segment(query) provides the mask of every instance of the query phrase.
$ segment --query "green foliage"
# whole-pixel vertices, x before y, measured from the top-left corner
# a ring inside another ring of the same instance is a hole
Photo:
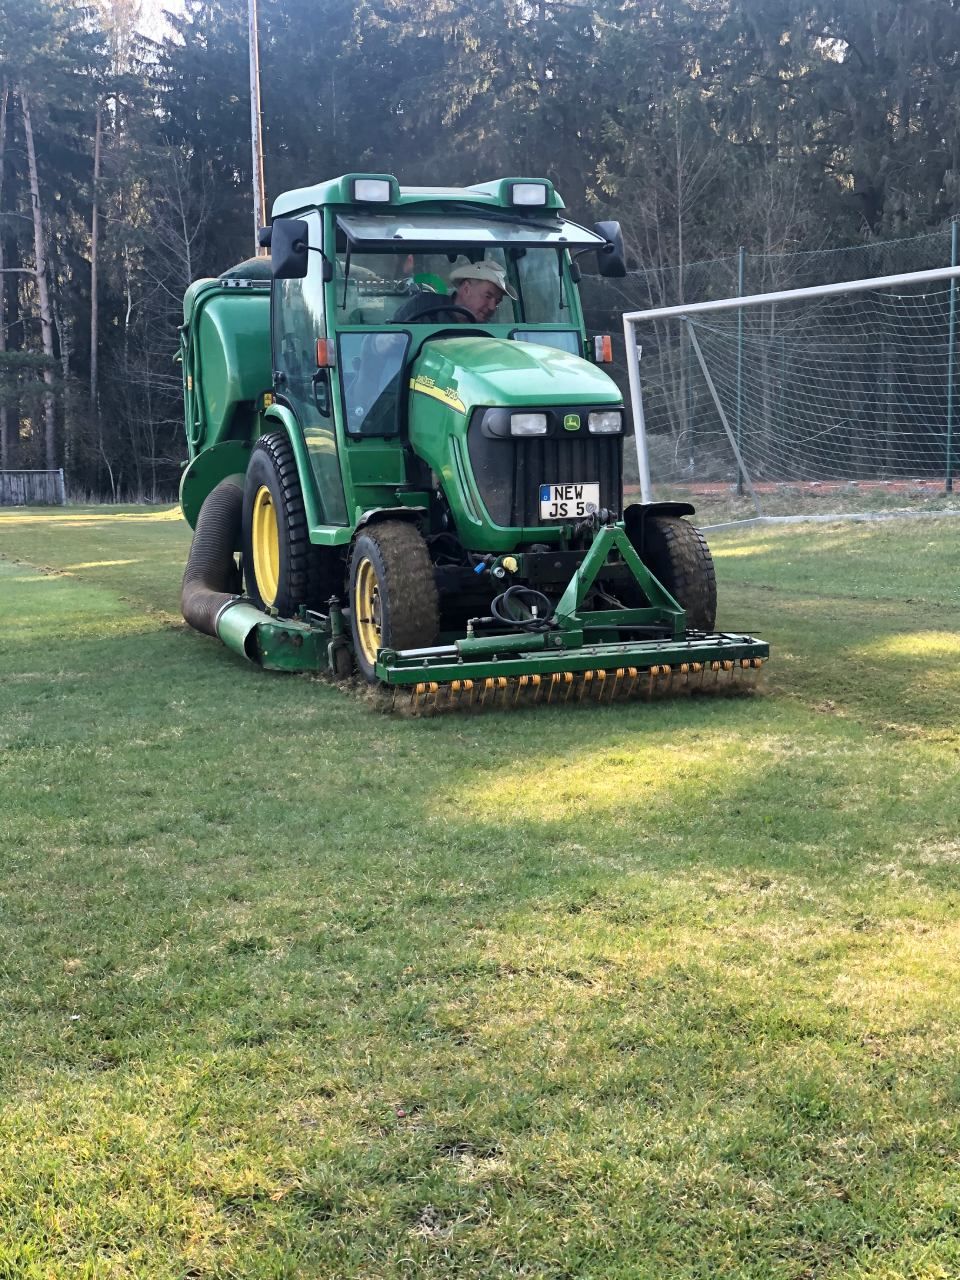
[[[715,539],[723,624],[756,626],[775,646],[763,696],[412,721],[382,716],[325,682],[264,675],[178,622],[175,600],[189,533],[174,512],[75,507],[58,513],[2,512],[1,855],[7,875],[1,907],[0,1269],[20,1277],[291,1277],[510,1276],[785,1280],[951,1276],[960,1266],[956,1227],[958,958],[955,796],[960,774],[957,575],[951,521],[757,531]]]

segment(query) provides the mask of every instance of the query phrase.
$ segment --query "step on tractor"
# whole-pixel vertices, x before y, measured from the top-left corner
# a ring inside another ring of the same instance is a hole
[[[260,242],[271,251],[188,288],[180,341],[188,454],[179,495],[184,516],[195,531],[181,596],[185,620],[266,669],[355,675],[415,710],[624,698],[669,690],[713,688],[756,671],[769,648],[753,636],[715,631],[716,581],[711,555],[686,503],[624,503],[624,441],[632,431],[620,390],[601,365],[611,357],[609,339],[587,340],[578,290],[581,260],[589,254],[603,276],[626,274],[622,235],[615,221],[584,228],[565,217],[563,201],[547,179],[504,179],[465,188],[402,187],[391,175],[352,174],[280,195]]]

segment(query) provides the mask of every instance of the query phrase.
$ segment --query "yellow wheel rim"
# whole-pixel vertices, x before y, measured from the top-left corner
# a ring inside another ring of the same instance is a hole
[[[379,582],[372,562],[365,558],[360,561],[356,572],[353,603],[356,637],[365,660],[370,667],[374,664],[378,650],[382,645],[382,605]]]
[[[255,495],[252,513],[252,536],[253,570],[257,586],[265,605],[275,604],[279,589],[280,555],[279,533],[275,506],[269,489],[262,485]]]

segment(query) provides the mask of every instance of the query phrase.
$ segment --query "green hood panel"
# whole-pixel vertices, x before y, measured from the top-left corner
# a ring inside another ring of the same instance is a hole
[[[586,360],[554,347],[499,338],[466,336],[442,338],[425,343],[411,370],[411,391],[427,394],[466,414],[475,406],[596,405],[623,403],[620,390],[608,375]]]

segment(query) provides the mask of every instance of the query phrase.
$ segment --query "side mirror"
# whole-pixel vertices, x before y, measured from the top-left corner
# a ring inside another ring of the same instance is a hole
[[[272,226],[261,226],[258,230],[258,243],[261,248],[270,248],[272,239]]]
[[[621,278],[627,275],[623,237],[619,221],[602,221],[595,224],[594,231],[603,237],[606,243],[597,250],[598,268],[601,276],[612,278]]]
[[[308,268],[308,244],[309,232],[308,223],[301,219],[282,218],[274,220],[271,229],[271,247],[272,270],[274,279],[301,279],[306,277]]]

